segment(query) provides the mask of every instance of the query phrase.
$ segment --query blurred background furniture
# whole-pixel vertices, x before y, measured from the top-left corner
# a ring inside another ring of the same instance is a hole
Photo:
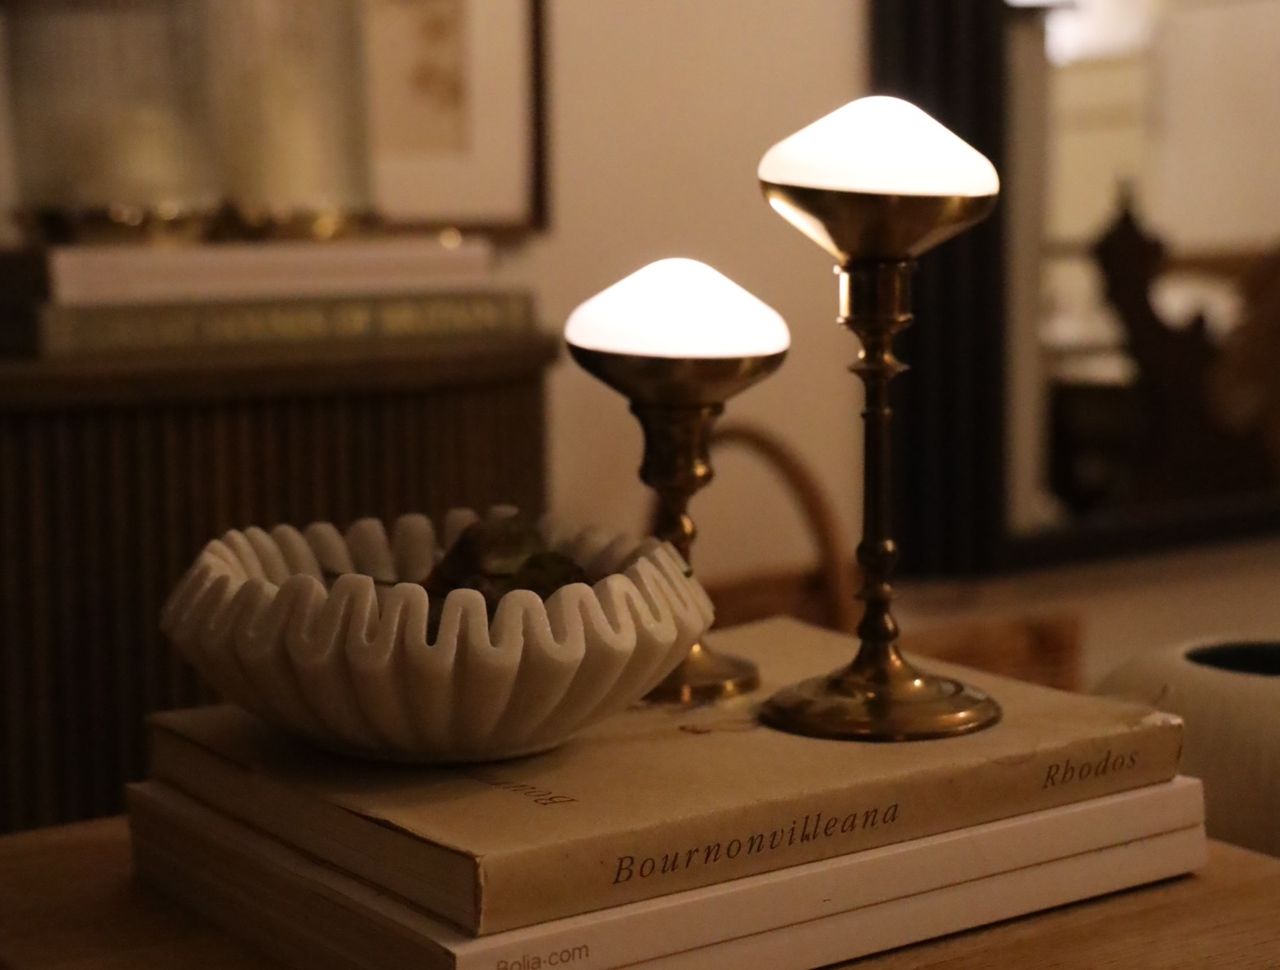
[[[533,332],[458,339],[351,342],[107,358],[60,359],[0,364],[0,763],[0,832],[118,812],[123,780],[142,774],[144,713],[206,698],[195,677],[162,642],[156,620],[164,597],[205,541],[233,527],[394,516],[419,509],[436,518],[452,505],[509,502],[537,510],[544,505],[543,372],[556,353],[554,339]]]
[[[1197,387],[1234,334],[1223,304],[1237,299],[1207,273],[1273,249],[1280,229],[1280,198],[1259,159],[1275,155],[1277,62],[1267,42],[1280,11],[1276,1],[1212,4],[1178,0],[1153,5],[1104,0],[1065,4],[873,0],[872,76],[876,89],[917,102],[996,162],[1002,177],[1002,215],[939,254],[917,297],[919,325],[903,335],[902,354],[917,372],[896,407],[903,506],[930,510],[904,526],[901,538],[907,571],[934,577],[980,576],[1275,533],[1280,526],[1280,487],[1258,440],[1265,428],[1238,420],[1259,395],[1234,374],[1226,378],[1236,423],[1224,428]],[[1261,262],[1250,273],[1256,293],[1276,287],[1277,265]],[[1159,240],[1123,220],[1129,202]],[[1149,296],[1144,285],[1158,274],[1158,286]]]

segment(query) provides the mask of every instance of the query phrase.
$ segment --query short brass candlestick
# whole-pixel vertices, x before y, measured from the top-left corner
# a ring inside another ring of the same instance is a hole
[[[639,477],[654,491],[659,501],[656,535],[671,542],[689,563],[697,528],[687,509],[693,495],[712,481],[714,474],[708,454],[712,426],[724,409],[725,401],[776,370],[786,353],[726,358],[663,358],[592,350],[570,344],[571,355],[584,369],[628,397],[644,434],[644,455]],[[714,652],[703,643],[694,644],[685,659],[646,697],[651,701],[682,704],[706,703],[749,692],[759,685],[758,671],[750,661]]]
[[[795,733],[825,738],[895,741],[955,736],[988,727],[1000,719],[1000,708],[990,697],[957,681],[921,672],[904,658],[897,647],[899,629],[891,610],[893,573],[898,552],[891,525],[890,381],[905,369],[892,350],[893,336],[911,322],[910,282],[917,256],[983,219],[994,207],[999,178],[987,160],[913,105],[892,98],[867,98],[845,106],[771,148],[760,164],[763,193],[774,210],[836,259],[839,278],[839,321],[858,336],[862,346],[853,369],[865,383],[863,532],[857,555],[863,576],[864,613],[857,629],[860,644],[854,660],[844,669],[785,688],[766,701],[760,715],[769,725]]]
[[[710,429],[729,399],[778,369],[791,341],[785,321],[775,310],[710,266],[688,258],[667,258],[648,264],[580,304],[566,321],[565,336],[574,360],[587,371],[628,398],[644,432],[644,457],[640,475],[659,497],[657,536],[671,542],[689,563],[696,529],[688,511],[689,500],[713,478],[709,457]],[[684,660],[648,696],[648,700],[684,704],[703,703],[742,694],[759,686],[758,672],[750,662],[713,653],[701,642],[693,646]]]

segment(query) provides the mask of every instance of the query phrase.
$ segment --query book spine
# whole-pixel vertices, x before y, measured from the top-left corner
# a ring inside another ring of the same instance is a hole
[[[762,800],[731,814],[695,820],[685,819],[631,833],[625,842],[613,837],[487,856],[481,862],[480,932],[493,932],[604,908],[959,829],[1167,781],[1176,774],[1181,754],[1182,726],[1177,718],[1153,712],[1136,725],[1041,749],[1028,758],[994,760],[877,782],[849,781],[847,791],[835,790],[800,800]]]
[[[493,248],[490,242],[473,236],[452,249],[430,239],[398,238],[315,242],[228,243],[185,247],[111,246],[75,245],[34,252],[27,261],[13,260],[6,276],[30,279],[23,292],[42,292],[51,303],[70,306],[130,305],[247,300],[260,301],[321,298],[378,297],[423,291],[439,292],[483,286],[492,272]]]
[[[215,808],[299,849],[372,882],[475,933],[488,934],[907,841],[1167,781],[1176,773],[1181,747],[1181,724],[1176,718],[1152,714],[1131,727],[1106,730],[1072,743],[1044,747],[1028,758],[996,760],[875,784],[851,778],[839,789],[798,801],[763,800],[736,812],[696,821],[683,820],[633,832],[624,843],[615,836],[471,860],[369,823],[358,843],[351,832],[348,812],[328,822],[325,809],[243,770],[153,723],[152,732],[153,776]]]
[[[44,306],[38,318],[34,343],[45,356],[56,356],[154,349],[272,344],[314,341],[439,337],[528,330],[533,326],[532,303],[528,293],[475,291],[385,298],[356,298],[238,303],[218,303],[136,306]]]
[[[909,873],[905,884],[874,899],[827,899],[787,915],[734,885],[657,901],[593,916],[573,918],[470,940],[365,884],[303,856],[152,782],[130,788],[129,799],[136,865],[141,876],[233,932],[266,946],[297,965],[306,965],[313,946],[353,967],[452,966],[460,970],[528,970],[560,964],[592,970],[647,966],[700,970],[757,966],[800,968],[827,964],[1194,870],[1205,863],[1204,826],[1198,822],[1149,834],[1132,816],[1148,804],[1162,805],[1164,821],[1183,822],[1200,816],[1182,810],[1199,787],[1183,782],[1134,801],[1129,812],[1120,803],[1091,810],[1095,816],[1127,819],[1129,837],[1096,845],[1056,816],[1012,824],[1029,835],[1010,861],[1023,863],[1007,869],[989,859],[986,851],[1008,844],[997,832],[977,833],[979,847],[955,846],[978,864],[952,881],[936,870],[937,844],[916,843],[883,859],[887,874]],[[853,892],[878,874],[855,856],[839,861],[842,871],[816,869],[810,881],[830,895]],[[784,876],[772,876],[772,900],[787,905],[794,887]]]

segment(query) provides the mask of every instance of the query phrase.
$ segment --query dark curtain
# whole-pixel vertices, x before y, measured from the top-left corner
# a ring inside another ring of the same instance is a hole
[[[963,574],[994,569],[999,540],[1004,534],[1004,330],[1002,209],[998,209],[987,222],[923,257],[915,281],[916,323],[899,338],[898,347],[911,372],[894,382],[896,529],[901,546],[903,571],[914,574]],[[872,0],[872,77],[874,93],[897,95],[915,103],[967,140],[1003,170],[1005,135],[1005,6],[1002,0]]]

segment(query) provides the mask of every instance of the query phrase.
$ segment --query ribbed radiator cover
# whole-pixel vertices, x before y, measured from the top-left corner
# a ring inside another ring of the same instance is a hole
[[[543,504],[542,402],[540,373],[517,380],[385,392],[314,394],[256,400],[196,401],[14,410],[0,417],[0,832],[113,813],[121,808],[121,784],[145,773],[143,714],[210,699],[205,690],[162,640],[156,618],[168,590],[207,540],[232,527],[330,520],[342,524],[369,514],[389,519],[412,510],[438,516],[452,505],[509,502],[536,509]]]

